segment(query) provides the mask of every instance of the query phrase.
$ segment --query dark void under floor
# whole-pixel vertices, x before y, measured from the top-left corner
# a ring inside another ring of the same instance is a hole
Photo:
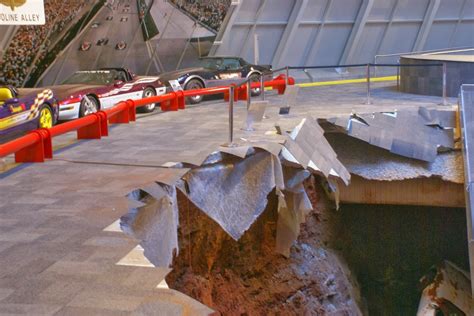
[[[411,206],[365,205],[343,205],[341,209],[334,247],[342,252],[351,269],[356,275],[370,315],[415,315],[421,294],[419,283],[420,278],[429,271],[430,267],[437,264],[446,259],[467,270],[469,266],[465,212],[464,208],[442,208]]]

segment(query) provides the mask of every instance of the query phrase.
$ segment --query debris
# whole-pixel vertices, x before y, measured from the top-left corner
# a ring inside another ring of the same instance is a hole
[[[291,133],[285,145],[285,149],[282,156],[288,161],[297,163],[305,169],[309,167],[316,172],[320,173],[326,177],[333,176],[341,178],[347,186],[350,180],[350,175],[347,170],[337,158],[337,155],[324,136],[324,131],[314,119],[310,118],[304,118],[301,122]]]
[[[444,315],[460,315],[459,310],[466,315],[474,315],[474,303],[470,289],[470,279],[468,273],[464,271],[449,261],[445,260],[440,266],[436,267],[436,273],[430,283],[423,291],[418,310],[417,316],[425,316],[438,315],[439,310]],[[426,277],[421,280],[425,282],[428,277]]]
[[[394,112],[384,112],[368,114],[353,114],[348,118],[340,117],[328,119],[328,122],[343,127],[348,135],[360,139],[373,145],[382,148],[399,155],[420,160],[431,162],[435,160],[439,149],[454,149],[454,131],[456,119],[456,115],[455,111],[427,109],[421,106],[418,111],[406,110],[402,110]]]

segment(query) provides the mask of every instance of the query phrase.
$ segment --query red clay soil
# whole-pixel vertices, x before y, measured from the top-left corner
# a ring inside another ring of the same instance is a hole
[[[269,196],[269,203],[265,211],[238,242],[229,237],[218,225],[199,210],[181,194],[179,197],[180,209],[179,255],[175,258],[172,271],[166,279],[169,286],[196,299],[224,315],[359,315],[360,311],[356,303],[359,299],[357,288],[351,283],[349,273],[341,259],[325,246],[331,238],[331,218],[336,212],[326,199],[318,182],[310,178],[305,185],[313,204],[314,211],[308,215],[306,223],[302,225],[300,237],[292,248],[290,258],[274,253],[277,212],[277,201],[273,192]]]

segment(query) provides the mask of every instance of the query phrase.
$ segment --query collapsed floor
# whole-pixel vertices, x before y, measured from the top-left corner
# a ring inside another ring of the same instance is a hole
[[[467,270],[468,264],[465,213],[464,209],[405,206],[361,205],[343,205],[338,212],[327,198],[320,181],[310,177],[304,184],[314,208],[302,225],[301,234],[294,246],[288,259],[274,252],[277,210],[276,200],[269,197],[269,203],[264,213],[238,242],[229,237],[217,224],[200,211],[183,195],[179,195],[181,226],[179,230],[180,253],[173,262],[173,269],[166,279],[170,287],[191,296],[224,315],[357,315],[361,313],[373,315],[415,315],[421,293],[420,280],[432,266],[446,259]]]
[[[314,208],[302,226],[300,237],[292,249],[289,259],[275,253],[275,246],[277,215],[277,201],[274,191],[269,196],[269,202],[264,212],[237,243],[212,220],[199,210],[183,195],[179,196],[181,224],[179,230],[180,253],[173,262],[173,269],[166,280],[170,287],[191,296],[224,315],[321,315],[325,314],[344,315],[361,315],[357,302],[359,298],[357,287],[352,281],[350,272],[338,255],[327,247],[328,242],[333,239],[330,226],[336,213],[332,211],[332,204],[328,202],[320,185],[310,178],[304,183]]]

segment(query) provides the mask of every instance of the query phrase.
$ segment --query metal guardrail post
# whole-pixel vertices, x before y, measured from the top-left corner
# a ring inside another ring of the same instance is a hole
[[[234,102],[235,92],[235,88],[232,84],[229,88],[229,128],[228,143],[222,146],[229,147],[233,147],[237,146],[233,143],[233,122],[234,124],[233,115]]]
[[[247,92],[247,110],[249,110],[251,102],[251,84],[250,80],[248,80],[246,85],[247,87],[246,86]]]
[[[396,74],[397,78],[396,76],[397,84],[397,91],[400,91],[400,66],[397,66],[397,76]]]
[[[261,74],[260,79],[260,88],[261,98],[263,102],[265,99],[265,93],[264,80],[264,76],[265,75]]]
[[[366,72],[367,84],[367,99],[366,104],[369,105],[371,104],[371,97],[370,82],[371,78],[370,77],[370,64],[367,64]]]
[[[448,63],[444,62],[442,68],[442,92],[443,104],[444,106],[448,105],[447,98],[447,64]]]

